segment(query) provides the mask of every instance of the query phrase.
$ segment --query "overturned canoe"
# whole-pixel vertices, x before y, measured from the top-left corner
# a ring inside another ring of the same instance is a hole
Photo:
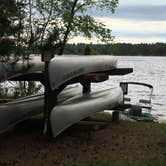
[[[52,89],[52,90],[56,89],[64,83],[75,78],[79,76],[84,75],[91,73],[102,72],[109,71],[113,69],[117,68],[117,60],[115,57],[111,56],[59,56],[52,59],[49,65],[49,71],[50,85]]]
[[[20,60],[20,61],[14,63],[13,61],[13,63],[9,62],[10,63],[4,62],[0,62],[0,82],[2,82],[6,80],[10,80],[10,79],[24,75],[30,73],[37,73],[41,72],[40,73],[44,71],[44,63],[39,59],[42,59],[38,56],[34,56],[32,57],[28,60],[24,61]]]
[[[50,61],[49,68],[49,73],[51,82],[51,86],[53,90],[63,83],[77,76],[93,72],[103,71],[107,71],[113,69],[117,67],[117,61],[115,57],[111,56],[56,56]],[[31,56],[29,60],[24,62],[20,60],[20,61],[13,63],[8,63],[0,62],[0,82],[13,79],[14,80],[27,80],[31,79],[32,81],[36,81],[36,80],[40,81],[40,79],[42,80],[44,68],[44,64],[41,60],[40,56]]]
[[[50,118],[51,128],[53,136],[54,138],[67,128],[73,124],[74,124],[87,117],[97,112],[100,112],[106,110],[112,109],[123,101],[123,93],[121,88],[113,88],[111,89],[105,90],[100,92],[85,94],[76,96],[67,100],[60,104],[54,107],[51,113]]]
[[[2,133],[6,131],[8,129],[12,127],[18,123],[35,115],[42,113],[44,110],[44,95],[42,94],[40,95],[36,95],[23,98],[17,100],[6,104],[1,104],[0,107],[0,133]],[[58,101],[59,103],[63,102],[68,99],[81,93],[81,91],[80,87],[76,86],[71,86],[73,87],[67,87],[58,97]]]

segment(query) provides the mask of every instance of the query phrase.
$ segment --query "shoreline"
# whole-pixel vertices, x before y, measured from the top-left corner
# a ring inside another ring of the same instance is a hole
[[[122,120],[118,123],[110,122],[108,126],[102,129],[98,130],[94,130],[76,125],[70,128],[57,137],[54,142],[50,141],[43,136],[42,131],[43,128],[42,119],[38,118],[33,118],[16,126],[15,128],[5,134],[0,136],[0,165],[13,165],[17,166],[40,165],[74,166],[88,166],[111,165],[112,162],[114,166],[115,165],[147,165],[152,162],[152,166],[154,162],[159,165],[163,165],[166,161],[166,124],[162,124],[153,122],[136,122],[122,121]]]

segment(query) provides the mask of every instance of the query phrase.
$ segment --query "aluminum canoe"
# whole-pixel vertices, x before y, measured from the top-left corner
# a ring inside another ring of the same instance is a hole
[[[49,65],[49,74],[50,82],[52,90],[56,89],[57,88],[64,83],[78,76],[83,75],[90,73],[97,72],[108,71],[117,68],[117,61],[115,57],[111,56],[55,56],[51,61]],[[41,60],[40,56],[35,56],[30,58],[30,60],[23,63],[23,61],[19,61],[15,63],[4,63],[0,62],[0,80],[1,82],[7,80],[13,79],[16,80],[23,76],[24,76],[24,80],[29,79],[25,77],[32,77],[31,73],[34,77],[34,80],[31,81],[36,81],[35,78],[34,74],[36,74],[36,78],[38,73],[40,73],[42,78],[42,74],[44,70],[44,64]]]
[[[51,128],[53,136],[54,138],[67,128],[85,118],[97,112],[100,112],[106,110],[110,110],[114,108],[123,101],[123,94],[122,90],[119,86],[118,88],[113,88],[99,92],[92,93],[86,94],[82,94],[69,99],[58,105],[54,107],[51,113],[50,118]]]
[[[91,73],[98,72],[102,72],[111,70],[117,68],[117,60],[115,57],[111,56],[59,56],[52,59],[49,66],[49,73],[50,83],[52,90],[54,90],[58,88],[59,86],[68,81],[79,76],[84,75]]]
[[[17,62],[14,63],[10,62],[6,63],[8,62],[0,62],[0,82],[2,82],[6,80],[9,80],[16,77],[21,76],[28,73],[34,73],[43,72],[44,68],[44,64],[45,63],[41,62],[41,58],[38,56],[32,56],[34,57],[30,57],[30,58],[27,62],[27,60],[24,62],[21,60]]]
[[[8,104],[1,104],[0,107],[0,133],[2,133],[12,127],[18,123],[35,115],[42,113],[44,110],[44,95],[42,94],[40,95],[35,95],[19,99],[15,101],[7,103]],[[68,99],[81,93],[81,90],[79,86],[70,86],[68,87],[62,91],[58,97],[58,101],[59,103],[63,102]]]

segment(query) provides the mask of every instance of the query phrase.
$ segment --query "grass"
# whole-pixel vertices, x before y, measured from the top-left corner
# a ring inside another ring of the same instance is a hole
[[[49,142],[44,138],[42,134],[43,128],[43,120],[37,119],[31,120],[5,135],[0,137],[0,165],[12,165],[13,162],[17,162],[17,166],[26,166],[30,165],[33,166],[37,165],[80,166],[165,166],[166,160],[166,124],[162,124],[150,122],[139,122],[121,121],[118,123],[109,122],[108,126],[102,129],[96,131],[87,129],[85,130],[80,130],[80,128],[71,128],[67,130],[57,138],[55,142]],[[92,118],[100,119],[102,116],[102,120],[109,120],[111,119],[110,115],[101,113],[96,115]],[[85,141],[87,138],[87,134],[89,140]],[[90,134],[86,133],[90,132]]]
[[[99,112],[101,113],[97,113],[90,117],[92,119],[97,121],[101,120],[99,121],[111,121],[112,117],[110,113],[106,112]]]
[[[166,164],[166,124],[150,122],[138,122],[120,121],[120,124],[117,125],[112,127],[112,131],[116,134],[117,140],[110,140],[110,144],[107,144],[107,146],[112,146],[114,141],[118,144],[124,144],[122,145],[118,145],[123,147],[122,152],[119,151],[119,155],[118,157],[118,152],[115,152],[117,156],[115,157],[113,153],[112,155],[114,159],[110,159],[110,155],[104,157],[102,151],[101,154],[100,159],[91,160],[87,159],[86,161],[85,157],[83,162],[69,163],[65,166],[165,166]],[[106,120],[110,119],[110,115],[106,113],[101,113],[93,116],[93,119],[102,119]],[[131,137],[126,141],[128,142],[126,147],[125,148],[125,143],[120,142],[119,140],[120,134],[117,132],[121,132],[122,131],[123,138],[124,137]],[[129,132],[125,135],[124,131]],[[119,157],[122,155],[123,153],[123,157]],[[127,149],[128,147],[128,150],[124,150]],[[133,150],[134,148],[135,152]]]

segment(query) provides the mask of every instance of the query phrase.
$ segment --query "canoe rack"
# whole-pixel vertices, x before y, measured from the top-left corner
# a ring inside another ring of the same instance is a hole
[[[53,135],[51,127],[51,121],[50,117],[51,117],[53,111],[52,111],[55,106],[58,105],[57,99],[59,94],[63,91],[63,89],[69,85],[77,83],[80,83],[82,86],[82,93],[85,94],[90,94],[91,90],[91,83],[99,83],[105,81],[109,79],[109,75],[113,76],[114,75],[125,75],[133,72],[133,69],[131,68],[116,68],[118,69],[114,69],[107,71],[97,72],[91,73],[84,75],[79,76],[72,79],[66,82],[60,86],[59,87],[58,89],[52,90],[49,87],[48,88],[46,83],[42,84],[45,86],[45,107],[50,107],[45,109],[44,117],[45,121],[44,134],[48,136],[49,137],[55,137],[55,135]],[[53,123],[55,122],[55,118],[52,122]],[[52,126],[56,126],[58,124],[56,124]],[[58,111],[54,111],[57,113],[58,113]]]
[[[125,75],[133,72],[133,68],[117,68],[116,61],[115,59],[109,56],[95,57],[90,56],[88,60],[87,56],[83,57],[75,58],[71,59],[71,57],[56,57],[51,60],[51,55],[49,54],[46,56],[42,55],[45,57],[42,61],[45,62],[44,66],[38,68],[33,70],[26,68],[24,72],[19,72],[18,73],[6,78],[9,80],[16,81],[40,81],[44,86],[44,134],[48,136],[53,136],[52,126],[57,126],[56,122],[60,122],[59,119],[55,121],[55,118],[58,113],[61,118],[61,122],[66,125],[63,127],[67,127],[74,118],[73,110],[68,111],[73,113],[72,114],[71,120],[68,115],[68,112],[64,115],[62,111],[58,111],[63,109],[68,110],[68,103],[67,99],[62,105],[59,101],[59,96],[63,93],[65,89],[68,85],[78,83],[82,86],[81,97],[75,95],[71,100],[75,108],[78,108],[81,100],[81,104],[87,107],[83,107],[81,113],[75,110],[75,117],[80,117],[76,120],[81,120],[82,118],[86,118],[91,113],[95,112],[95,110],[100,111],[105,110],[108,108],[113,109],[117,105],[122,102],[123,98],[123,93],[120,87],[115,90],[109,89],[111,90],[102,91],[98,93],[91,92],[91,83],[99,83],[108,80],[109,76],[118,75]],[[4,109],[2,106],[1,109],[2,109],[1,114],[9,119],[9,123],[3,120],[4,124],[1,128],[6,128],[6,126],[11,126],[17,122],[28,116],[32,116],[31,115],[30,107],[27,111],[21,109],[23,113],[16,113],[18,114],[12,112],[13,108],[18,112],[17,109],[18,103],[20,108],[25,108],[24,103],[26,99],[28,103],[29,102],[34,102],[34,97],[30,97],[17,102],[14,101],[4,106],[9,110],[4,113]],[[42,100],[38,95],[37,100],[37,104],[34,103],[34,108],[41,108],[43,99]],[[66,121],[66,124],[64,122],[64,116],[67,116],[69,121]],[[99,97],[101,99],[99,103],[98,101]],[[16,114],[20,117],[15,117]],[[55,127],[54,131],[58,129]],[[29,103],[28,106],[32,106]],[[91,62],[94,60],[93,64]],[[14,116],[9,116],[9,114]],[[56,135],[54,133],[54,138]],[[71,61],[74,60],[74,63]],[[56,132],[59,133],[59,130]],[[93,112],[89,111],[93,110]]]

